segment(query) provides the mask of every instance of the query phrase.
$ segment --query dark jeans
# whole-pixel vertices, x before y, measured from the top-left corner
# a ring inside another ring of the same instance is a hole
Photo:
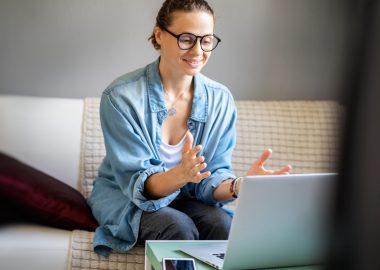
[[[174,201],[168,206],[162,208],[155,212],[143,212],[140,223],[139,243],[143,243],[147,240],[227,240],[231,224],[232,217],[221,208],[207,205],[199,201],[182,198]]]

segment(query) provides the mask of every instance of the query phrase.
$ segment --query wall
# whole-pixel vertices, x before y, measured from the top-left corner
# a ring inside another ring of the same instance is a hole
[[[8,94],[75,98],[89,96],[99,96],[104,88],[117,76],[147,64],[156,58],[158,54],[147,40],[151,32],[156,14],[163,1],[140,0],[0,0],[0,94]],[[221,37],[222,41],[203,72],[214,79],[228,85],[236,99],[337,99],[342,82],[342,71],[344,57],[347,52],[345,42],[348,30],[343,1],[317,0],[209,0],[216,13],[216,34]]]

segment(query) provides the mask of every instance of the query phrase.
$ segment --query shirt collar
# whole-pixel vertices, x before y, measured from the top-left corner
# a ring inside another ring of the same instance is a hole
[[[160,57],[157,60],[147,66],[146,74],[147,76],[147,80],[148,94],[150,110],[153,114],[161,111],[166,111],[166,107],[164,95],[163,85],[160,77],[159,70],[159,63]],[[206,89],[203,76],[200,74],[196,74],[194,77],[194,91],[192,109],[190,116],[190,118],[196,121],[203,122],[207,122],[207,113],[208,105],[207,100]]]

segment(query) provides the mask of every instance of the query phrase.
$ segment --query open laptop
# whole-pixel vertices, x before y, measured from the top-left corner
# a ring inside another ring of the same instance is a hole
[[[213,244],[205,244],[181,246],[179,250],[218,269],[253,269],[323,264],[326,254],[330,213],[333,201],[334,189],[338,174],[325,174],[297,174],[269,176],[253,176],[245,177],[242,182],[236,210],[231,227],[228,241],[217,242]]]

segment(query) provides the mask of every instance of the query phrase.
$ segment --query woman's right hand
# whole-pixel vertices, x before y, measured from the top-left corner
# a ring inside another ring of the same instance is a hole
[[[187,137],[184,145],[182,151],[182,160],[178,167],[179,173],[181,178],[187,182],[191,182],[198,183],[202,180],[210,176],[211,172],[210,171],[200,172],[205,169],[208,165],[203,161],[205,160],[204,156],[195,156],[202,150],[202,145],[198,145],[193,148],[192,147],[194,140],[193,136],[189,130],[186,134]]]

